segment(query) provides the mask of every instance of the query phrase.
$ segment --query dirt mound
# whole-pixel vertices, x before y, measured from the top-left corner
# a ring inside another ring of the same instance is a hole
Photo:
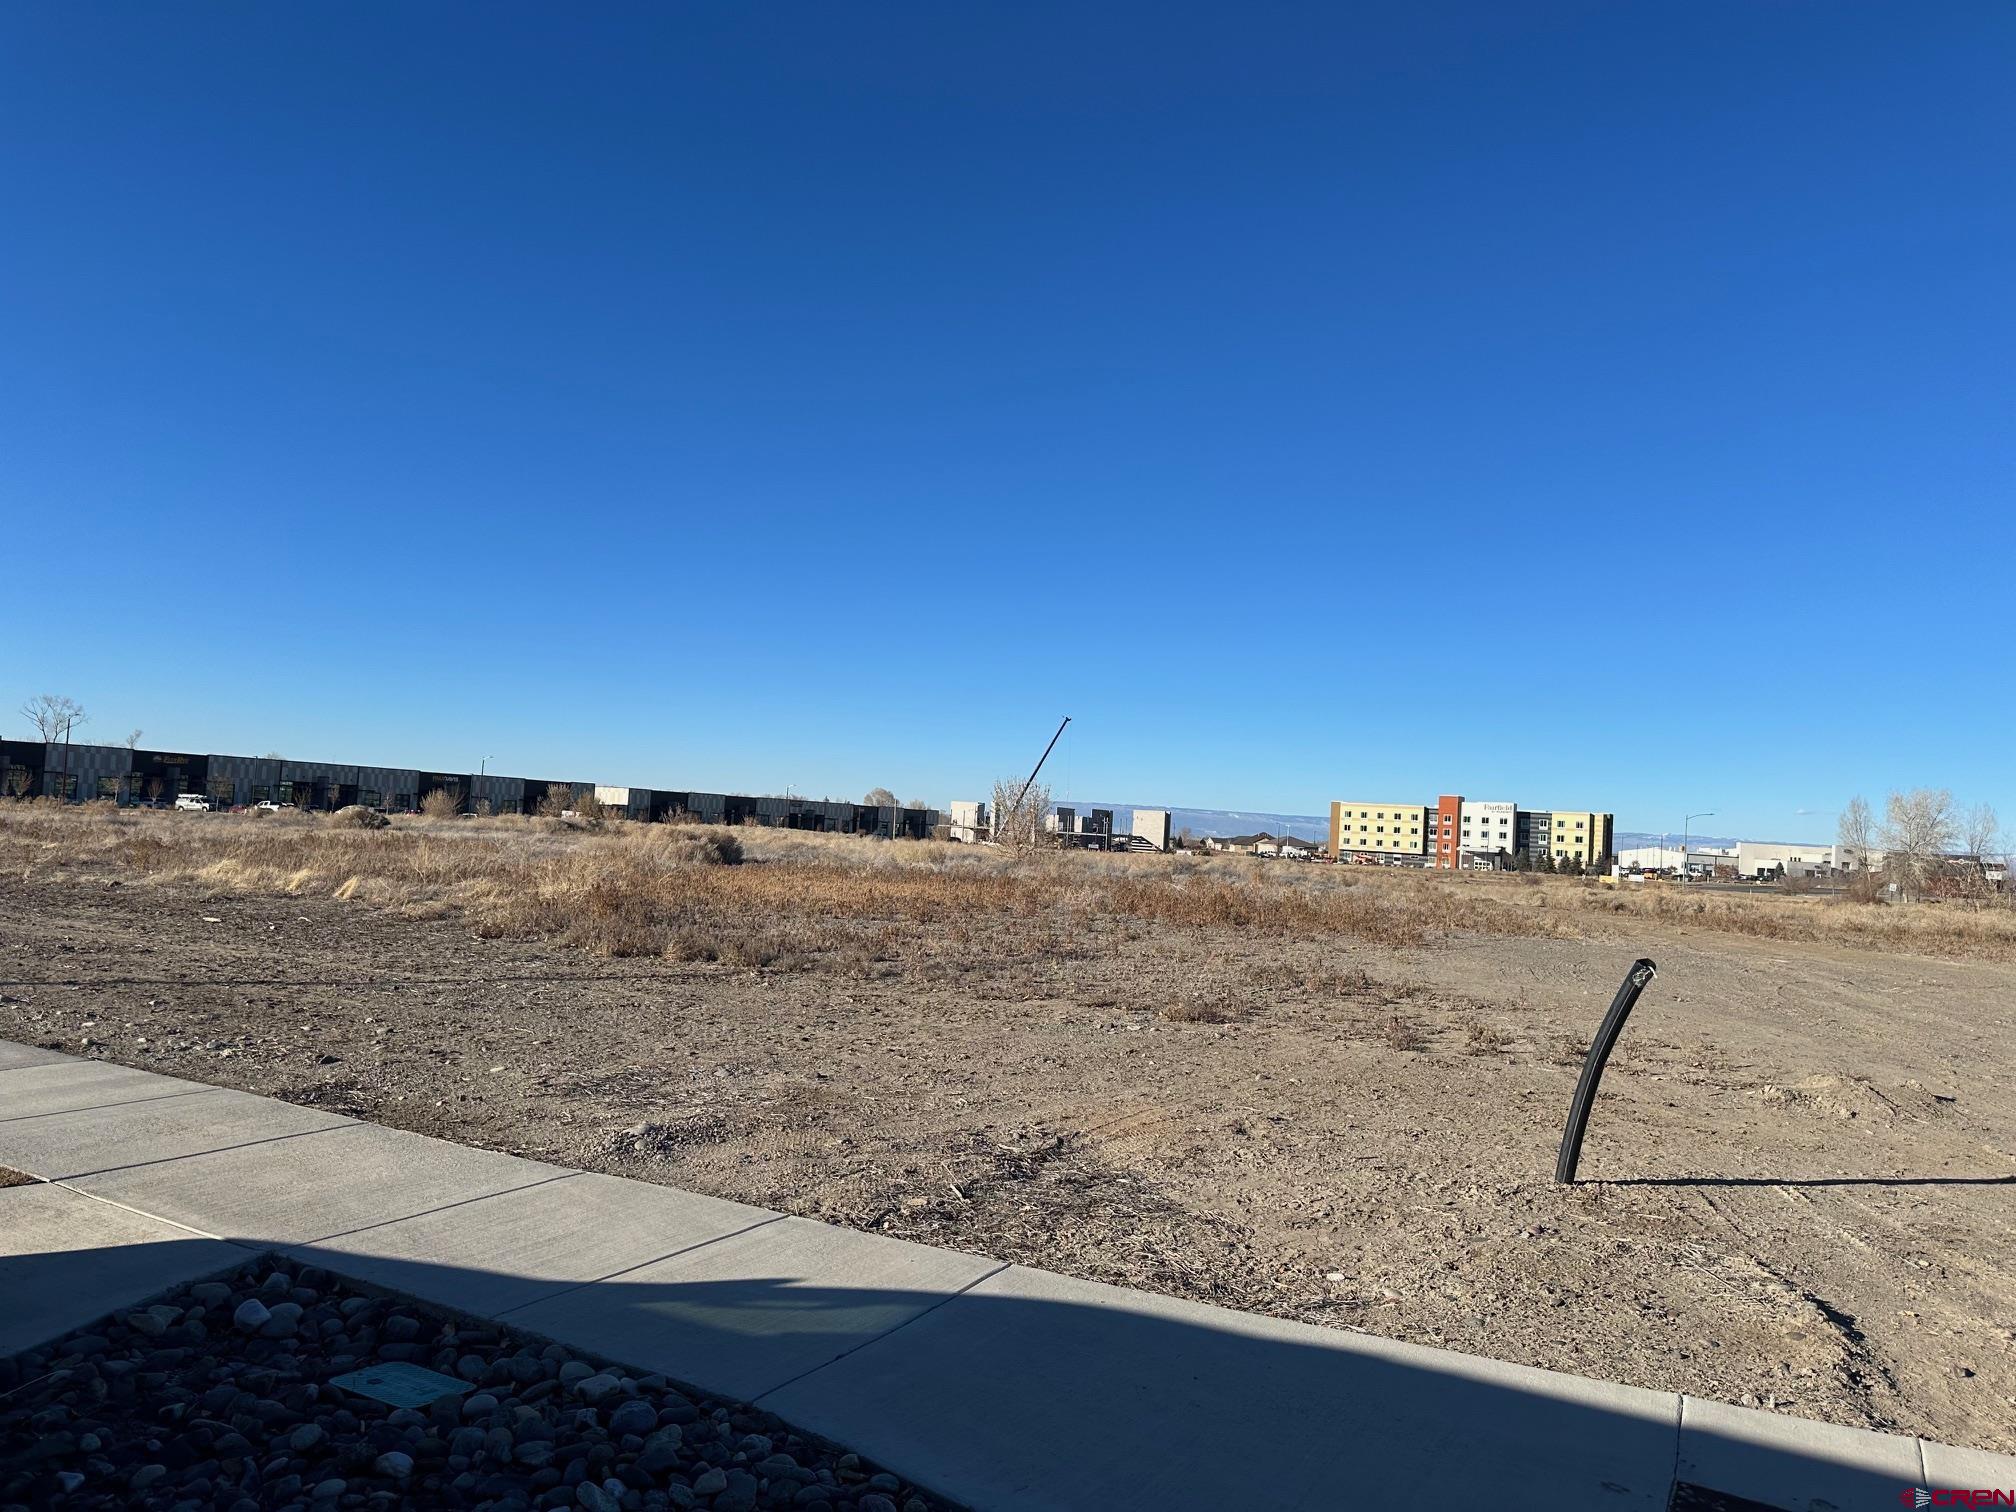
[[[1818,1073],[1788,1084],[1765,1084],[1754,1093],[1761,1102],[1818,1117],[1883,1121],[1929,1118],[1947,1110],[1955,1100],[1953,1094],[1930,1089],[1914,1078],[1887,1092],[1867,1079],[1843,1073]]]

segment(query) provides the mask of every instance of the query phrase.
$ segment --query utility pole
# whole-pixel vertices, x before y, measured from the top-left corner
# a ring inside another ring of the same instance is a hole
[[[1715,817],[1714,811],[1703,812],[1687,815],[1683,823],[1682,872],[1682,882],[1683,888],[1690,879],[1690,869],[1688,861],[1688,849],[1691,836],[1691,822],[1694,817]]]
[[[69,767],[71,740],[71,732],[76,716],[73,714],[65,719],[63,730],[63,765],[59,780],[63,801],[69,801],[70,796]]]

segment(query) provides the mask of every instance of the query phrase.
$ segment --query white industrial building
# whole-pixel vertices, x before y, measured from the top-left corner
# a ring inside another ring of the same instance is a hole
[[[988,838],[988,806],[985,802],[972,800],[955,800],[949,805],[948,818],[949,839],[962,843],[979,843]]]
[[[1788,843],[1741,841],[1738,846],[1737,874],[1742,878],[1843,876],[1860,870],[1882,871],[1885,859],[1884,851],[1848,846],[1793,842]]]
[[[1623,848],[1616,853],[1615,860],[1620,869],[1627,872],[1679,872],[1685,853],[1679,846],[1655,845]]]
[[[1171,834],[1171,813],[1165,810],[1135,809],[1132,814],[1130,829],[1133,840],[1145,842],[1156,850],[1165,851],[1169,849]]]
[[[1737,875],[1743,878],[1755,878],[1782,874],[1787,877],[1810,877],[1830,874],[1838,869],[1835,846],[1806,843],[1783,843],[1740,841],[1738,846]]]
[[[1877,851],[1862,853],[1851,847],[1811,843],[1740,841],[1735,847],[1681,847],[1663,844],[1628,848],[1618,852],[1617,861],[1622,870],[1678,874],[1683,868],[1697,878],[1723,872],[1744,879],[1775,877],[1821,877],[1841,875],[1864,867],[1881,871],[1884,853]]]
[[[1683,847],[1663,844],[1625,848],[1616,853],[1615,861],[1621,870],[1628,872],[1680,873],[1684,869],[1697,876],[1712,875],[1718,869],[1734,871],[1738,863],[1738,850],[1732,847]]]

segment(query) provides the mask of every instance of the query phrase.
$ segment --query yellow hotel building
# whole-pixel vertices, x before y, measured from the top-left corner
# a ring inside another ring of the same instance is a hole
[[[1330,813],[1329,849],[1334,859],[1352,852],[1400,855],[1424,855],[1429,849],[1426,820],[1428,807],[1420,804],[1368,802],[1332,802]]]
[[[1557,864],[1570,859],[1591,867],[1613,852],[1613,814],[1590,811],[1557,811],[1552,811],[1549,852]]]

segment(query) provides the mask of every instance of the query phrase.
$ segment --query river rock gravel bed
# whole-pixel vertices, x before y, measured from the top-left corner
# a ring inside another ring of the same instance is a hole
[[[529,1336],[356,1288],[325,1271],[269,1254],[228,1276],[187,1286],[158,1303],[120,1313],[54,1343],[0,1361],[0,1511],[152,1507],[177,1512],[337,1512],[341,1509],[437,1508],[743,1512],[777,1506],[836,1512],[938,1512],[950,1506],[851,1454],[809,1438],[758,1409],[676,1389],[663,1377],[606,1365]],[[333,1377],[388,1361],[405,1361],[465,1381],[468,1391],[403,1409],[331,1384]]]

